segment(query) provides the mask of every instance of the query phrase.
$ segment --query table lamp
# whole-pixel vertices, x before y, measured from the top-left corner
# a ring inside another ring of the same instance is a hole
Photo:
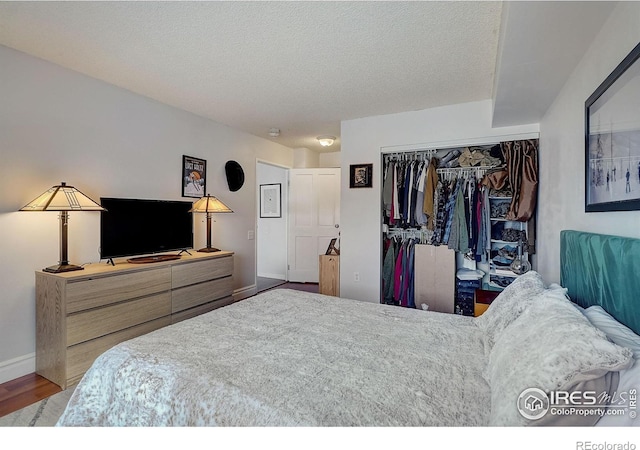
[[[195,202],[190,212],[202,213],[206,213],[207,225],[207,243],[206,247],[199,249],[198,252],[217,252],[221,249],[211,247],[211,231],[212,213],[233,213],[231,209],[218,199],[208,194]]]
[[[60,184],[52,187],[18,211],[60,211],[60,259],[59,264],[42,269],[46,272],[57,273],[79,270],[84,268],[77,265],[69,264],[67,248],[68,248],[68,211],[105,211],[105,209],[94,201],[72,186],[68,186],[64,181]]]

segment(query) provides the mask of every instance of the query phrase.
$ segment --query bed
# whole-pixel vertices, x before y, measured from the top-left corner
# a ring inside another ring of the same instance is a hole
[[[582,270],[613,271],[614,267],[580,267],[563,259],[562,272],[571,288],[545,284],[537,272],[527,272],[503,291],[484,314],[477,318],[377,304],[284,289],[273,290],[119,344],[100,356],[78,384],[57,426],[470,426],[593,425],[604,421],[597,417],[581,415],[527,417],[522,408],[531,398],[520,398],[527,389],[575,391],[594,390],[612,398],[619,386],[626,386],[634,374],[633,331],[627,337],[630,341],[617,342],[595,326],[584,311],[593,311],[587,302],[578,307],[565,297],[572,294],[575,271],[590,279]],[[575,257],[576,247],[564,245],[567,236],[591,242],[578,232],[563,232],[563,253],[567,247]],[[635,274],[640,273],[638,257],[625,260],[635,266]],[[613,409],[610,401],[602,400],[598,407]],[[629,256],[640,255],[640,249],[634,246]],[[635,424],[612,419],[609,424]],[[631,304],[620,308],[633,311]]]

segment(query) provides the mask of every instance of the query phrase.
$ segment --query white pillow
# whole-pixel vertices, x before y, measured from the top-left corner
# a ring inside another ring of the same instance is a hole
[[[629,392],[636,389],[636,395],[640,394],[640,361],[640,336],[619,322],[610,315],[600,306],[592,306],[583,310],[583,314],[588,318],[593,325],[605,333],[612,342],[632,350],[634,357],[634,364],[628,369],[620,371],[620,377],[617,392],[619,397],[613,401],[621,406],[627,406]],[[640,418],[636,417],[631,417],[630,411],[625,411],[624,415],[606,415],[598,421],[597,426],[640,426]]]
[[[491,351],[487,371],[487,380],[491,387],[491,409],[490,424],[499,426],[552,425],[593,425],[598,420],[598,416],[554,415],[549,412],[538,420],[527,419],[519,413],[517,406],[520,395],[527,389],[536,388],[545,392],[558,391],[592,390],[611,393],[617,386],[617,371],[628,368],[632,363],[632,352],[609,341],[604,333],[593,326],[580,311],[575,309],[560,289],[549,289],[542,292],[527,309],[504,330]]]
[[[624,325],[619,322],[600,306],[590,306],[582,311],[592,324],[603,332],[615,343],[621,346],[626,347],[632,350],[636,360],[640,359],[640,336]]]
[[[505,328],[511,324],[533,301],[536,296],[544,291],[545,287],[541,277],[536,271],[530,271],[517,278],[500,293],[493,301],[489,307],[481,316],[477,317],[475,323],[479,327],[484,331],[484,337],[485,355],[489,355],[494,344],[500,336]]]

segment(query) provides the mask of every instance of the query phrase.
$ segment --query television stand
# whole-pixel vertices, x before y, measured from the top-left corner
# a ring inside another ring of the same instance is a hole
[[[128,263],[137,264],[143,264],[161,262],[181,259],[180,255],[167,254],[165,255],[160,255],[140,257],[136,257],[128,259],[127,260]]]

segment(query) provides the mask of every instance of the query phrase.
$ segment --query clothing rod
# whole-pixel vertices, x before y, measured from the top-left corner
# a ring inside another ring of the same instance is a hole
[[[475,146],[494,145],[503,142],[518,140],[539,139],[539,132],[532,132],[528,133],[512,134],[463,139],[444,141],[439,141],[431,143],[405,144],[380,147],[381,153],[388,153],[410,151],[433,150],[444,150],[452,148]]]

